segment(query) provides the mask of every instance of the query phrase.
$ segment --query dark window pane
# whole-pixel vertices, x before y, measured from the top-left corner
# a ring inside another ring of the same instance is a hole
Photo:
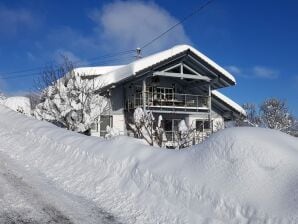
[[[203,121],[199,120],[196,120],[196,130],[199,131],[203,131],[204,127],[203,129]]]
[[[104,115],[103,114],[100,118],[100,136],[104,136],[103,137],[105,136],[107,132],[106,131],[107,126],[113,127],[112,126],[112,116]]]
[[[207,120],[205,120],[204,123],[204,129],[210,129],[210,122]]]
[[[172,120],[164,120],[164,130],[167,131],[172,131]]]

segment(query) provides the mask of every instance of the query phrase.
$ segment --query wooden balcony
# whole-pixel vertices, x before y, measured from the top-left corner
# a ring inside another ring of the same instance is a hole
[[[209,109],[208,104],[209,100],[208,96],[188,94],[168,93],[157,93],[153,94],[152,92],[145,92],[145,96],[141,93],[136,93],[128,98],[126,101],[126,110],[132,110],[138,107],[144,107],[147,109],[161,111],[192,111],[196,112],[201,111],[208,111]]]

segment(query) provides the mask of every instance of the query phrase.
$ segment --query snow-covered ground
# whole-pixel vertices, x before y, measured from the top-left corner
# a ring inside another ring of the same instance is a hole
[[[215,134],[202,144],[183,151],[177,151],[148,147],[141,144],[135,139],[124,137],[119,137],[109,140],[93,137],[88,137],[58,128],[46,122],[38,121],[0,106],[0,155],[9,156],[11,160],[25,167],[28,174],[37,173],[42,179],[50,181],[49,188],[33,184],[34,189],[46,196],[43,202],[50,203],[57,191],[67,191],[73,198],[89,201],[115,217],[122,223],[298,223],[298,139],[280,132],[258,128],[229,128]],[[68,211],[67,201],[56,208]],[[1,200],[5,196],[0,192]],[[20,203],[21,210],[24,205]]]
[[[94,203],[80,197],[73,195],[55,187],[53,183],[39,174],[36,170],[28,168],[26,169],[3,153],[1,151],[0,156],[0,224],[15,224],[24,223],[29,224],[36,223],[64,223],[62,224],[85,223],[91,224],[98,223],[120,223],[111,215],[103,210]]]

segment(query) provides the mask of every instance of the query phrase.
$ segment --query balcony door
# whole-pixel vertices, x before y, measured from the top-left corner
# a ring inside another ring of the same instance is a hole
[[[113,119],[112,119],[113,117],[109,115],[101,115],[100,118],[100,125],[99,123],[100,129],[100,136],[105,137],[107,133],[107,126],[112,127],[113,127]]]

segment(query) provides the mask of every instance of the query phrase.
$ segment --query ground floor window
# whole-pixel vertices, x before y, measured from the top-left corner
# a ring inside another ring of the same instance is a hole
[[[196,120],[196,131],[198,131],[202,132],[207,129],[207,130],[210,129],[210,124],[209,120]]]

